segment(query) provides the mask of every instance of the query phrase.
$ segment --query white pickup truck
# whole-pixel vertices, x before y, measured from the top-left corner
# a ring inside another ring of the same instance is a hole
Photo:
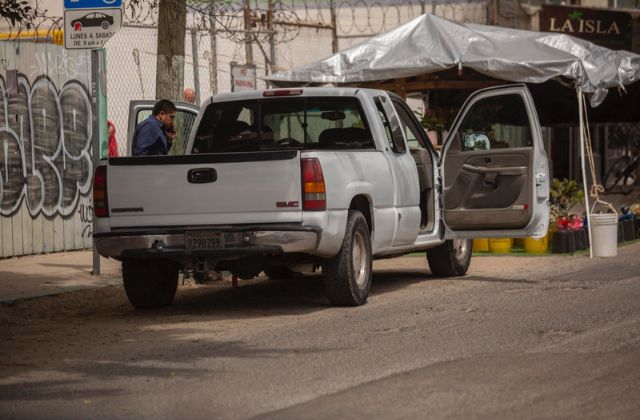
[[[174,298],[180,271],[196,274],[225,270],[242,279],[252,278],[263,271],[270,277],[287,277],[321,268],[328,300],[334,305],[360,305],[366,302],[372,279],[372,260],[425,250],[429,267],[435,276],[458,276],[466,274],[471,258],[471,238],[478,237],[517,237],[544,236],[548,222],[548,166],[535,106],[524,84],[485,89],[469,97],[452,126],[440,153],[436,152],[412,111],[400,97],[385,91],[351,88],[314,88],[255,91],[219,95],[208,100],[194,116],[193,129],[186,122],[181,129],[185,140],[174,147],[185,151],[181,155],[110,158],[97,167],[94,183],[94,240],[99,254],[123,261],[123,281],[130,302],[137,308],[168,306]],[[153,104],[132,107],[131,122],[139,121]]]

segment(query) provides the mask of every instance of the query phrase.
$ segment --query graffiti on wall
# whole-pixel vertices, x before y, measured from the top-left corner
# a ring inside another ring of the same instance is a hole
[[[0,77],[0,216],[10,216],[19,210],[25,201],[29,213],[34,218],[42,214],[47,217],[72,215],[78,206],[80,197],[88,194],[91,188],[93,168],[90,152],[92,133],[91,102],[85,86],[77,80],[71,80],[58,87],[46,76],[40,76],[30,83],[25,75],[17,75],[17,92],[13,91],[8,96],[4,78]]]
[[[92,237],[93,218],[94,210],[92,205],[80,204],[78,211],[83,228],[82,229],[82,237],[87,239]]]

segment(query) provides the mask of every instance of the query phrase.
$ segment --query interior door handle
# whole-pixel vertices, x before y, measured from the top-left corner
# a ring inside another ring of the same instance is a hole
[[[217,173],[215,169],[211,168],[195,168],[189,170],[187,176],[189,183],[199,184],[204,183],[211,183],[217,181]]]
[[[527,173],[527,166],[503,167],[490,167],[473,165],[464,163],[463,165],[463,169],[469,172],[480,173],[484,174],[493,173],[497,173],[503,175],[523,175]]]

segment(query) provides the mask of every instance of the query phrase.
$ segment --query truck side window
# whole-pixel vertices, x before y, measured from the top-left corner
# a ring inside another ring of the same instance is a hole
[[[179,109],[178,108],[174,122],[176,133],[176,137],[174,140],[173,145],[169,152],[169,155],[180,155],[184,154],[187,141],[188,141],[190,132],[196,119],[197,115],[191,111]],[[142,109],[136,115],[136,125],[148,118],[151,114],[151,109]]]
[[[387,99],[383,97],[377,97],[373,99],[375,103],[387,135],[387,140],[392,150],[397,153],[404,153],[406,150],[402,129],[392,107],[388,105]]]
[[[428,141],[425,138],[424,129],[420,126],[418,124],[412,116],[408,108],[397,101],[393,100],[392,102],[397,113],[400,119],[400,124],[410,149],[425,148]]]
[[[473,104],[465,116],[457,131],[462,151],[487,150],[498,148],[532,147],[532,132],[526,107],[523,98],[517,94],[511,94],[484,98]]]

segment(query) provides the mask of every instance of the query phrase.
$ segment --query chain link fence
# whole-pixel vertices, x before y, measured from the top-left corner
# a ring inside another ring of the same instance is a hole
[[[424,13],[433,13],[451,20],[487,24],[487,5],[483,2],[428,2],[416,0],[366,2],[362,0],[317,0],[259,1],[237,0],[226,2],[188,2],[188,19],[185,44],[184,88],[195,88],[200,103],[212,95],[231,91],[231,63],[255,64],[258,90],[268,87],[260,78],[270,73],[303,65],[327,57],[335,51],[355,45],[370,37],[394,28]],[[125,155],[129,105],[130,100],[155,99],[157,32],[157,11],[143,2],[142,8],[131,8],[132,4],[125,1],[125,14],[123,28],[107,43],[108,83],[108,118],[115,123],[119,155]]]

